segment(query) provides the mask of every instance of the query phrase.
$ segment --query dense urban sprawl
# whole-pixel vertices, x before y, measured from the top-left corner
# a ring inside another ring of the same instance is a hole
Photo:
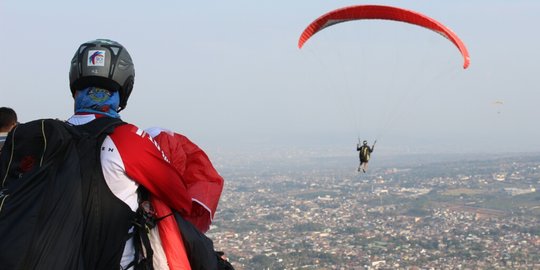
[[[511,269],[540,269],[540,193],[536,190],[540,183],[540,156],[526,157],[432,163],[394,167],[373,168],[366,174],[356,173],[353,169],[337,165],[316,166],[321,160],[295,166],[254,166],[250,168],[224,170],[227,183],[213,227],[209,233],[217,249],[223,250],[237,269]]]

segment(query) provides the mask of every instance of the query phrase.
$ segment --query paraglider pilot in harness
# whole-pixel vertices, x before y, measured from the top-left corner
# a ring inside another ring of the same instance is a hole
[[[370,155],[374,150],[374,146],[375,148],[376,140],[374,143],[371,148],[368,145],[368,143],[365,139],[360,147],[360,143],[357,144],[357,151],[359,151],[359,155],[360,163],[358,169],[359,172],[362,171],[365,173],[367,169],[369,160],[370,159]]]

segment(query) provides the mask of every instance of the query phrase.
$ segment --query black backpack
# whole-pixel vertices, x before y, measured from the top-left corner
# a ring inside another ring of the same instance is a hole
[[[132,218],[125,217],[117,219],[122,223],[119,231],[126,232],[126,236],[103,236],[98,227],[102,225],[99,221],[87,224],[88,214],[97,213],[84,205],[96,206],[89,201],[97,201],[97,194],[105,192],[94,182],[102,176],[99,158],[100,148],[106,136],[112,132],[116,126],[124,123],[119,119],[103,117],[81,126],[73,126],[62,121],[50,119],[37,120],[19,125],[9,134],[0,157],[0,270],[52,269],[59,270],[119,269],[119,257],[124,249],[109,247],[109,243],[93,243],[87,239],[103,238],[122,245],[131,236],[127,234],[128,228],[135,224],[134,243],[138,254],[144,247],[146,259],[137,255],[134,269],[152,269],[152,251],[149,245],[144,216],[139,210]],[[222,258],[223,253],[215,251],[211,240],[175,212],[174,216],[182,233],[192,270],[233,270],[232,264]],[[100,202],[101,206],[110,202]],[[127,211],[120,211],[120,216]]]
[[[60,120],[42,119],[18,125],[9,134],[0,156],[0,269],[16,270],[21,269],[85,269],[89,265],[84,260],[84,252],[81,243],[84,239],[83,235],[84,213],[83,200],[89,200],[81,194],[88,194],[89,185],[84,184],[81,168],[85,159],[96,159],[99,155],[99,149],[106,135],[112,132],[115,126],[123,123],[120,119],[108,118],[99,118],[85,125],[73,126]]]

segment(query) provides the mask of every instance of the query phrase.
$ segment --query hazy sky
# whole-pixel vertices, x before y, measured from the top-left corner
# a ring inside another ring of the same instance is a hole
[[[0,49],[3,53],[0,69],[0,106],[14,107],[22,122],[48,117],[65,119],[71,115],[73,105],[68,86],[69,62],[80,43],[98,38],[109,38],[122,43],[132,55],[136,71],[135,87],[122,118],[142,127],[163,126],[184,134],[209,151],[240,148],[255,149],[300,146],[353,149],[358,137],[372,141],[377,138],[380,152],[540,152],[540,130],[536,121],[540,113],[540,37],[536,28],[540,23],[540,1],[455,0],[449,1],[328,1],[312,0],[290,1],[86,1],[37,1],[5,0],[0,3]],[[449,41],[433,32],[413,25],[387,21],[361,21],[339,24],[324,30],[307,42],[302,50],[297,49],[298,36],[311,21],[329,10],[355,4],[386,4],[414,10],[435,18],[452,29],[467,44],[471,57],[471,66],[464,71],[460,53]]]

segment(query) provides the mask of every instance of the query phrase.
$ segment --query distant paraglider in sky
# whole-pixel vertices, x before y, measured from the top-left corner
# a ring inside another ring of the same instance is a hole
[[[426,28],[439,33],[453,43],[459,50],[463,57],[463,68],[465,69],[469,66],[470,60],[468,51],[465,45],[457,35],[446,26],[432,18],[414,11],[399,8],[390,6],[374,5],[359,5],[346,7],[334,10],[323,15],[308,25],[301,35],[298,42],[298,47],[302,48],[305,42],[318,32],[323,29],[339,23],[356,20],[377,19],[398,21],[408,23]]]
[[[501,107],[503,106],[504,102],[499,100],[495,101],[494,100],[493,104],[497,109],[497,114],[500,114],[501,112]]]

